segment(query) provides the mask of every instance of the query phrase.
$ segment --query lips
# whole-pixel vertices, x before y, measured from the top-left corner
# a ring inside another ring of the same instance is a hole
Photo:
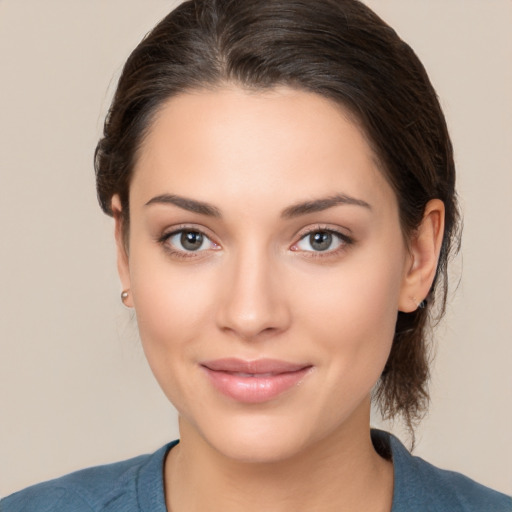
[[[312,365],[291,363],[286,361],[271,359],[262,359],[249,361],[233,358],[228,358],[202,362],[201,366],[214,387],[224,395],[239,402],[246,403],[261,403],[274,399],[299,384],[312,369]]]

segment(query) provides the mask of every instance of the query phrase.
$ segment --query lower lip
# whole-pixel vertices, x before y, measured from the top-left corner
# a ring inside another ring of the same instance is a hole
[[[311,369],[311,367],[306,367],[296,371],[277,374],[269,376],[265,376],[243,377],[232,373],[220,371],[215,371],[203,366],[205,371],[215,388],[223,394],[239,402],[248,403],[262,403],[274,399],[299,384]]]

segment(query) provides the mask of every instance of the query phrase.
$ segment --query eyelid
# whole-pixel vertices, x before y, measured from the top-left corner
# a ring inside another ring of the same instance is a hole
[[[210,233],[210,230],[206,229],[205,227],[193,224],[182,224],[167,228],[162,234],[157,237],[156,241],[159,243],[172,255],[185,258],[192,257],[198,257],[208,251],[221,249],[220,245]],[[182,250],[168,244],[169,239],[178,234],[186,231],[199,233],[209,240],[215,247],[198,251],[192,251]]]
[[[313,224],[315,225],[310,225],[298,231],[294,238],[298,241],[302,239],[306,236],[318,232],[326,232],[334,234],[340,236],[341,239],[353,241],[353,237],[345,232],[351,232],[351,230],[347,228],[343,228],[339,226],[335,226],[328,224]]]
[[[347,249],[347,247],[353,244],[355,240],[350,236],[343,232],[343,229],[339,227],[333,227],[329,225],[321,224],[317,224],[303,229],[298,232],[295,238],[296,240],[290,248],[290,250],[307,254],[310,257],[326,257],[331,256],[339,252]],[[297,247],[298,243],[308,236],[318,232],[322,232],[329,233],[339,238],[341,242],[341,245],[335,249],[323,251],[310,251],[302,250]],[[347,227],[346,231],[350,231]]]

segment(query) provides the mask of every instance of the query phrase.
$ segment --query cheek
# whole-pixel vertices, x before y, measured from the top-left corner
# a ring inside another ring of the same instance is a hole
[[[134,244],[130,258],[130,281],[134,299],[135,308],[140,329],[150,331],[155,334],[158,339],[167,338],[172,333],[180,333],[184,336],[187,331],[181,328],[186,325],[189,331],[195,327],[208,312],[208,307],[211,303],[214,289],[211,282],[211,272],[198,271],[197,266],[181,263],[172,262],[162,249],[144,243]]]
[[[298,317],[304,328],[315,337],[319,351],[323,352],[324,357],[332,356],[333,378],[349,374],[358,379],[378,379],[388,357],[394,334],[397,315],[402,269],[400,260],[384,253],[378,257],[373,251],[370,258],[359,257],[331,272],[306,284],[309,293],[301,295],[301,305]]]
[[[131,283],[138,326],[143,347],[153,373],[165,391],[173,388],[169,384],[188,368],[187,364],[199,357],[197,341],[206,327],[210,326],[214,315],[213,306],[215,302],[215,288],[210,272],[201,272],[191,266],[179,266],[170,264],[166,257],[150,251],[139,250],[131,255],[130,269],[131,273]]]

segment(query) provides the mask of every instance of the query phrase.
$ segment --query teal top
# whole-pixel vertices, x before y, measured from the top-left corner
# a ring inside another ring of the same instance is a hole
[[[144,455],[125,461],[78,471],[54,480],[32,486],[11,495],[0,501],[0,512],[167,512],[164,497],[163,467],[166,454],[179,441],[173,441],[150,455]],[[411,455],[397,438],[385,432],[372,430],[372,438],[376,449],[383,455],[392,458],[394,469],[394,490],[392,512],[512,512],[512,498],[483,486],[458,473],[438,469],[420,458]]]

